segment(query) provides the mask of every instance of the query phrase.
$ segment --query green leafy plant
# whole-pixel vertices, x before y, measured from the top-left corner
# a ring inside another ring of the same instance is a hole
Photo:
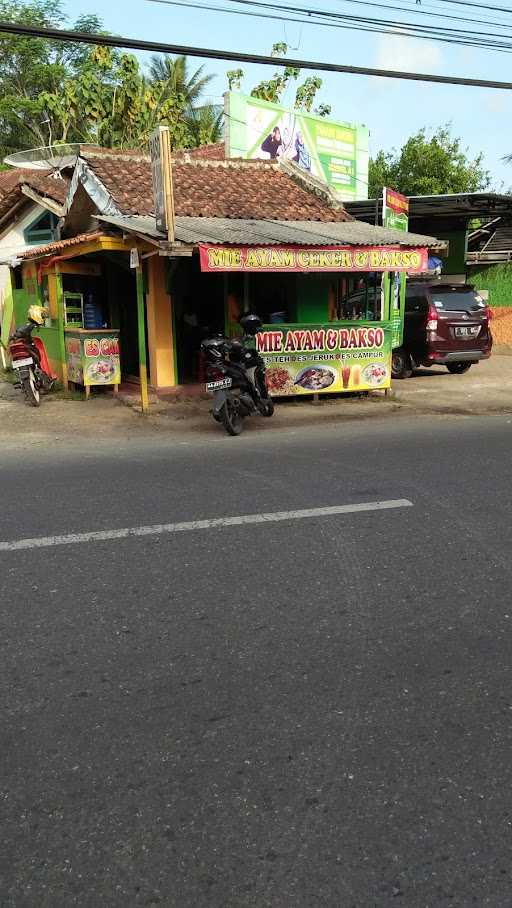
[[[379,151],[377,155],[369,161],[369,197],[373,198],[381,195],[383,186],[389,186],[406,195],[432,195],[450,193],[462,193],[482,191],[490,187],[490,175],[483,165],[483,154],[479,153],[475,158],[471,159],[458,138],[453,137],[450,124],[440,127],[429,137],[425,127],[409,138],[399,151],[394,149],[390,152]]]

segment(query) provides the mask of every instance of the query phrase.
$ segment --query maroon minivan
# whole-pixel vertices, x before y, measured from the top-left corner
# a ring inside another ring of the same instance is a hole
[[[392,372],[394,378],[408,378],[416,367],[444,364],[451,373],[458,374],[465,372],[475,363],[490,356],[492,347],[492,338],[490,328],[491,310],[471,285],[443,283],[433,281],[409,280],[407,284],[406,294],[403,345],[393,351]]]

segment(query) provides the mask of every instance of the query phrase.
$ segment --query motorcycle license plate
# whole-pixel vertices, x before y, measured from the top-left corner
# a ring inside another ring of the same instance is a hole
[[[25,359],[21,359],[13,361],[13,368],[16,369],[22,368],[26,366],[33,365],[33,359],[31,358],[23,358]]]
[[[219,381],[209,382],[206,384],[206,391],[212,392],[229,388],[232,386],[232,379],[228,377]]]

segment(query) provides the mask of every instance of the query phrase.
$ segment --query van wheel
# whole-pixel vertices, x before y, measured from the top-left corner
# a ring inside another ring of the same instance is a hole
[[[413,370],[411,358],[409,354],[402,348],[396,348],[392,354],[392,377],[395,379],[403,379],[411,377]]]
[[[452,374],[462,374],[468,371],[473,363],[463,362],[452,363],[447,365],[448,371]]]

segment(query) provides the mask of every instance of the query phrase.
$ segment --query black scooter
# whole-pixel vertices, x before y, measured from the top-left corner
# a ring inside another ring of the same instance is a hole
[[[240,322],[244,334],[243,338],[229,339],[221,335],[214,336],[203,341],[201,346],[206,362],[207,381],[206,390],[213,395],[212,417],[218,422],[222,423],[227,433],[233,437],[242,433],[244,417],[258,414],[270,418],[274,412],[274,405],[265,384],[265,365],[255,348],[255,336],[262,328],[261,319],[255,315],[246,315]]]

